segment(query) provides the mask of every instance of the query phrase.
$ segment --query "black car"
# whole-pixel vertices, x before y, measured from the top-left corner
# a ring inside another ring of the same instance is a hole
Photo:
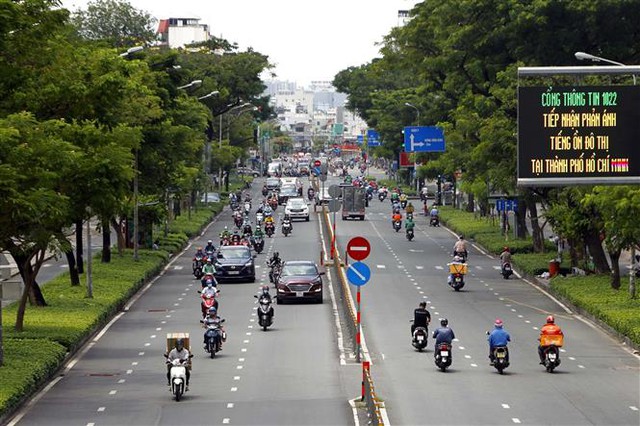
[[[254,259],[249,248],[245,246],[221,246],[217,252],[215,265],[216,271],[215,276],[218,281],[243,281],[255,282],[255,268]]]
[[[291,185],[289,186],[285,186],[281,187],[280,191],[278,194],[278,203],[281,205],[285,205],[290,197],[292,198],[297,197],[299,197],[299,192],[295,185]]]
[[[310,299],[318,303],[322,303],[323,299],[323,284],[321,276],[325,272],[319,272],[315,263],[311,261],[285,261],[277,280],[277,303],[280,304],[291,300],[302,301],[300,300]]]

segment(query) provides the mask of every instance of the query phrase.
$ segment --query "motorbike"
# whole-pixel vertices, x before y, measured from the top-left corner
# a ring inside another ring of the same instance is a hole
[[[427,328],[419,326],[421,327],[416,327],[413,333],[412,339],[412,343],[413,347],[417,349],[420,352],[426,348],[428,339],[428,332]]]
[[[187,362],[179,359],[175,359],[171,361],[166,360],[167,364],[171,364],[170,371],[170,378],[171,390],[172,394],[177,402],[180,400],[185,391],[186,387],[186,374]],[[169,358],[167,354],[164,354],[165,358]],[[190,359],[191,357],[194,355],[190,355]]]
[[[243,218],[238,216],[234,217],[234,223],[237,228],[241,228],[243,223]]]
[[[439,227],[439,220],[438,216],[431,216],[430,221],[430,226],[435,227]]]
[[[278,202],[277,198],[273,198],[269,200],[269,205],[274,212],[276,210],[278,206]]]
[[[555,345],[550,345],[543,348],[544,361],[543,364],[547,372],[552,373],[555,368],[560,365],[561,361],[560,358],[560,354],[559,347]]]
[[[205,351],[210,354],[210,358],[214,358],[216,353],[221,350],[221,342],[227,339],[223,330],[222,332],[221,324],[226,321],[222,318],[218,323],[206,324],[205,325],[204,320],[199,321],[204,324],[204,326],[206,329],[204,337],[206,342],[205,345]]]
[[[414,230],[412,229],[407,229],[406,232],[406,237],[408,241],[412,241],[414,237]]]
[[[402,221],[400,220],[395,220],[393,223],[393,227],[396,232],[400,232],[398,231],[400,230],[402,225]]]
[[[406,208],[407,204],[407,200],[401,200],[400,203],[401,208],[404,209]]]
[[[513,273],[513,271],[510,262],[504,262],[501,266],[501,273],[504,279],[508,279]]]
[[[193,274],[196,279],[201,279],[203,274],[202,270],[203,264],[203,258],[201,257],[196,257],[194,258],[193,267]]]
[[[268,261],[267,264],[270,268],[269,274],[269,278],[270,282],[275,283],[276,283],[281,272],[282,264],[278,263],[274,265],[271,265]]]
[[[455,251],[454,249],[453,255],[454,257],[457,256],[461,258],[463,263],[466,263],[467,261],[467,254],[469,254],[465,251]]]
[[[265,233],[266,233],[268,237],[272,237],[273,234],[275,230],[275,226],[272,222],[265,224]]]
[[[256,213],[256,222],[258,226],[261,226],[264,219],[264,215],[263,212],[260,211]]]
[[[242,230],[244,236],[248,235],[251,236],[253,231],[251,226],[249,223],[245,223]]]
[[[507,346],[500,346],[493,349],[493,360],[492,364],[500,374],[503,374],[503,370],[509,366],[509,352]]]
[[[456,291],[458,291],[464,287],[465,283],[464,278],[464,274],[460,273],[452,273],[451,276],[451,282],[449,283],[452,288]]]
[[[277,297],[277,295],[272,297],[272,299],[266,297],[259,297],[258,295],[254,295],[255,298],[259,298],[259,305],[257,311],[258,318],[259,324],[263,329],[263,331],[266,331],[268,327],[273,324],[273,319],[274,313],[272,305],[272,300]]]
[[[282,224],[282,232],[285,237],[287,237],[291,231],[291,224],[286,222]]]
[[[262,190],[262,194],[265,198],[268,194],[268,189],[265,187],[264,186]]]
[[[382,202],[384,201],[386,197],[386,193],[382,191],[381,190],[378,194],[378,198],[380,202]]]
[[[250,213],[251,209],[251,203],[249,202],[245,202],[244,205],[244,214],[247,215]]]
[[[263,251],[264,247],[264,239],[261,237],[253,237],[253,249],[259,254]]]
[[[215,307],[217,311],[219,304],[215,294],[198,290],[198,293],[201,294],[201,308],[203,319],[207,314],[211,307]]]
[[[368,191],[367,194],[367,201],[371,201],[373,197],[373,193]]]
[[[447,368],[451,365],[452,361],[451,345],[446,343],[440,343],[436,348],[434,357],[436,366],[443,372],[445,372]]]
[[[206,250],[205,253],[206,259],[211,260],[213,263],[214,259],[214,251],[212,250]]]

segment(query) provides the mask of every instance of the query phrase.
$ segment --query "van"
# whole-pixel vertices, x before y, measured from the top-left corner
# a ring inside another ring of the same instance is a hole
[[[273,177],[275,176],[279,176],[282,172],[282,164],[279,162],[270,162],[268,166],[268,175]]]

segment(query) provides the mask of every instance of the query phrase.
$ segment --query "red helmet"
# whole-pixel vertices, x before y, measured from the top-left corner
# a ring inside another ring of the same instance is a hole
[[[503,321],[501,319],[497,318],[494,323],[495,326],[501,328],[503,325]]]
[[[549,315],[546,319],[546,323],[549,324],[554,324],[555,320],[554,321],[554,317],[553,315]]]
[[[511,251],[510,250],[508,246],[504,246],[506,247],[503,247],[503,250],[507,252]]]

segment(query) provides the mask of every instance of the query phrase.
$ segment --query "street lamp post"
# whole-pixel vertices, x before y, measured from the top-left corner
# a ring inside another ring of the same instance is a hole
[[[209,137],[206,138],[205,151],[203,157],[203,171],[205,175],[206,180],[205,181],[205,204],[209,203],[208,202],[209,178],[208,170],[208,166],[210,163],[211,141]],[[198,98],[198,100],[203,100],[219,94],[219,90],[215,90],[207,94]]]
[[[630,252],[631,256],[631,265],[629,285],[629,292],[631,297],[635,297],[636,290],[635,283],[636,255],[635,245],[632,245]],[[583,52],[575,52],[574,56],[579,60],[590,60],[596,62],[604,62],[623,67],[627,67],[627,65],[623,63],[600,57]],[[634,87],[636,84],[636,78],[635,74],[632,74],[633,81]]]
[[[202,84],[202,80],[193,80],[193,81],[185,85],[177,87],[177,89],[185,89],[189,88],[196,87]]]
[[[420,192],[419,191],[419,181],[417,171],[417,159],[414,153],[414,170],[416,185],[416,193]],[[416,112],[416,116],[417,126],[420,126],[420,110],[414,105],[406,101],[404,105],[413,108]]]

